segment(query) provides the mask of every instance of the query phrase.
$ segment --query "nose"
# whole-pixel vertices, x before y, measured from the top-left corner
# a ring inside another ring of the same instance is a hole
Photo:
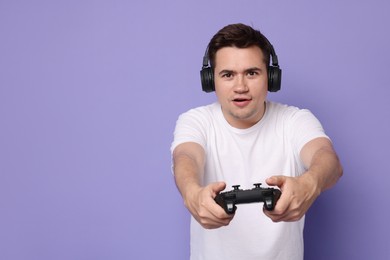
[[[245,77],[242,75],[238,75],[236,78],[236,83],[234,87],[234,91],[237,93],[244,93],[248,91],[249,89],[247,85],[247,83]]]

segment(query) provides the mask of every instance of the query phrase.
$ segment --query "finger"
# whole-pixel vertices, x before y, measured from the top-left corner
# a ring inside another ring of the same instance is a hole
[[[234,214],[227,214],[223,208],[224,207],[222,207],[214,201],[213,202],[211,206],[210,204],[209,211],[215,218],[220,219],[226,221],[224,220],[229,220],[229,221],[233,218]]]
[[[215,200],[211,197],[207,196],[202,204],[203,205],[198,213],[200,217],[203,224],[209,224],[213,225],[224,226],[230,223],[230,222],[233,217],[225,212],[223,208],[215,202]],[[222,189],[226,186],[225,183],[214,183],[210,185],[210,189],[213,190],[218,190]]]
[[[266,183],[271,186],[278,186],[280,189],[286,181],[287,176],[283,176],[279,175],[281,176],[272,176],[266,179]]]
[[[217,194],[222,191],[226,188],[226,183],[224,182],[216,182],[211,184],[210,184],[212,191],[216,194]]]
[[[298,212],[290,211],[292,212],[288,211],[290,212],[285,212],[287,213],[279,216],[270,216],[271,220],[274,222],[282,222],[280,221],[287,222],[292,222],[300,220],[300,219],[304,216],[297,213]]]
[[[274,209],[270,211],[263,208],[263,210],[264,214],[276,222],[285,217],[287,212],[288,212],[290,205],[289,197],[287,194],[283,194],[283,192],[280,198],[277,202]]]
[[[200,220],[200,222],[204,227],[209,228],[215,228],[223,226],[227,226],[231,221],[233,217],[233,216],[226,214],[223,209],[218,206],[220,205],[215,205],[218,207],[216,212],[213,212],[213,210],[210,210],[207,214],[202,216]]]
[[[268,211],[265,209],[263,209],[264,214],[267,216],[274,222],[286,221],[286,220],[288,217],[288,209],[283,211],[279,211],[274,209],[273,211]]]
[[[275,207],[274,211],[265,211],[265,214],[269,217],[275,222],[285,221],[286,222],[298,221],[299,220],[303,217],[306,211],[301,208],[302,207],[298,207],[292,202],[294,201],[289,201],[286,208],[282,208],[282,207],[283,206]]]

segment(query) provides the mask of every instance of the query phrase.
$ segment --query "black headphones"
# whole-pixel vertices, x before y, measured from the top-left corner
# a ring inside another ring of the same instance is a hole
[[[278,59],[273,47],[271,43],[265,38],[269,45],[271,50],[272,65],[268,65],[268,91],[272,92],[276,92],[280,90],[281,86],[281,76],[282,72],[278,64]],[[207,93],[215,91],[214,75],[213,70],[209,65],[208,50],[208,46],[203,57],[203,65],[200,74],[201,78],[202,90]]]

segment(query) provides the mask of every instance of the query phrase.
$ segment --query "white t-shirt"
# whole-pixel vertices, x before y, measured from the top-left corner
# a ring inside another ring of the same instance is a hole
[[[196,142],[204,148],[206,153],[206,159],[204,185],[218,181],[224,181],[227,185],[226,190],[231,190],[233,185],[241,185],[240,189],[252,189],[254,183],[262,183],[265,188],[264,179],[274,175],[298,176],[306,170],[299,156],[302,148],[306,143],[318,137],[327,137],[320,123],[310,111],[267,101],[265,115],[258,123],[247,129],[238,129],[233,127],[225,120],[219,103],[192,109],[180,116],[176,125],[171,151],[179,144],[187,142]],[[304,218],[296,222],[289,222],[273,223],[262,211],[263,203],[239,204],[234,218],[228,226],[210,230],[204,229],[192,216],[191,223],[191,260],[237,259],[286,260],[303,260],[303,238]]]

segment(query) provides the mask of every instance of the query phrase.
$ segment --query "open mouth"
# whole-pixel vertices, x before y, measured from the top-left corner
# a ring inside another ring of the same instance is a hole
[[[232,100],[234,101],[233,102],[236,106],[243,107],[249,104],[251,100],[252,99],[246,98],[236,98]]]
[[[249,99],[239,98],[237,98],[232,101],[237,102],[242,102],[249,101]]]

